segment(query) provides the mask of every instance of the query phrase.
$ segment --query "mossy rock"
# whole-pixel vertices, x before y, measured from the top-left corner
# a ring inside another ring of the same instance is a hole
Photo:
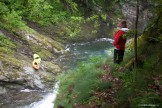
[[[0,47],[0,52],[4,53],[5,54],[11,55],[15,53],[15,50],[5,47]]]
[[[53,85],[54,82],[56,78],[55,75],[54,75],[51,73],[43,71],[42,73],[41,71],[41,76],[40,74],[42,82],[49,84],[49,83]]]
[[[41,49],[38,53],[37,51],[38,56],[39,54],[40,56],[43,60],[48,60],[48,59],[53,57],[54,56],[50,51],[43,49]]]
[[[59,51],[64,50],[64,46],[60,43],[46,36],[40,34],[36,32],[33,32],[33,35],[32,35],[36,40],[42,44],[42,48],[43,47],[46,49],[50,50],[54,48],[55,48]]]
[[[7,37],[2,34],[0,34],[0,51],[1,53],[11,55],[15,53],[16,45],[16,44]]]
[[[31,48],[33,52],[37,52],[41,50],[42,49],[47,50],[51,52],[54,50],[52,49],[55,49],[59,52],[63,53],[64,51],[64,45],[56,41],[51,38],[41,34],[33,30],[32,32],[28,30],[24,31],[26,30],[21,30],[16,34],[23,36],[25,40],[29,43],[29,47]]]
[[[0,60],[2,60],[5,56],[3,53],[0,53]]]
[[[12,56],[6,55],[3,56],[5,57],[1,59],[3,64],[4,69],[8,67],[14,69],[12,68],[17,69],[19,69],[17,70],[21,69],[22,65],[20,61],[21,60],[19,60]]]
[[[60,72],[61,72],[61,68],[57,65],[54,64],[54,63],[46,61],[42,61],[43,68],[48,72],[51,73],[56,74]]]

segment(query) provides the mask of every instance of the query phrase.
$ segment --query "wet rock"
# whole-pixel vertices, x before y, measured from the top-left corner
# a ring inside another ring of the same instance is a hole
[[[38,101],[42,99],[44,94],[46,94],[46,92],[35,90],[30,90],[29,92],[25,92],[18,90],[9,90],[4,94],[0,94],[0,107],[3,108],[24,108],[25,105],[28,105],[28,107],[26,108],[29,108],[29,105],[31,103]]]
[[[34,70],[31,65],[31,60],[25,60],[27,61],[21,60],[20,60],[16,63],[12,64],[10,60],[10,65],[8,61],[6,61],[0,62],[0,71],[1,69],[0,76],[0,85],[2,85],[8,88],[13,89],[29,88],[34,89],[44,89],[45,87],[45,85],[51,85],[55,81],[55,77],[57,74],[57,73],[61,72],[61,70],[59,66],[52,63],[48,61],[42,61],[41,65],[41,69],[39,70]],[[25,57],[20,57],[23,59],[28,59]],[[27,66],[24,66],[25,65]]]
[[[5,94],[7,92],[6,89],[6,88],[0,86],[0,94]]]
[[[61,72],[61,70],[59,66],[54,64],[55,63],[49,62],[45,61],[47,62],[43,61],[42,62],[42,68],[48,72],[52,73],[56,75],[57,73]]]
[[[23,37],[25,37],[25,40],[29,42],[31,46],[35,46],[34,47],[43,49],[47,50],[51,52],[55,51],[55,52],[60,54],[64,53],[64,47],[61,43],[57,42],[52,39],[48,37],[38,33],[39,32],[34,31],[31,33],[27,32],[29,31],[24,31],[20,30],[16,32],[18,33],[17,34]],[[38,50],[36,49],[31,49],[34,50]],[[54,49],[56,50],[53,50]]]
[[[27,80],[28,84],[28,86],[32,86],[30,87],[35,88],[43,89],[44,88],[44,84],[41,83],[41,80],[39,76],[36,72],[32,67],[24,67],[24,69],[23,67],[24,71],[26,74],[28,76],[26,80]]]

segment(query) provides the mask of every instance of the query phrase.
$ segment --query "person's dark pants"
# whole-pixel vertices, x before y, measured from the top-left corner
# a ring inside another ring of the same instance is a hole
[[[124,51],[126,50],[120,50],[114,49],[114,63],[120,64],[123,60],[124,55]]]

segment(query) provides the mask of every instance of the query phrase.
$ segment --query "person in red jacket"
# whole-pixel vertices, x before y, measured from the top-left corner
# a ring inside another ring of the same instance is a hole
[[[116,32],[114,36],[114,40],[113,44],[115,48],[114,51],[114,63],[120,64],[123,60],[125,49],[125,47],[126,39],[125,39],[122,37],[124,34],[125,33],[130,29],[127,28],[127,24],[126,20],[121,20],[123,21],[119,22],[118,27],[119,28],[117,32]]]

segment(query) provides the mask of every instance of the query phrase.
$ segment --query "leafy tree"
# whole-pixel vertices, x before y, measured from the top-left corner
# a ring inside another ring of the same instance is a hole
[[[8,7],[2,2],[0,2],[0,16],[1,16],[9,11]]]
[[[47,23],[52,19],[50,19],[52,14],[52,10],[53,8],[47,1],[43,0],[28,0],[27,5],[27,9],[25,11],[26,16],[29,20],[40,23],[41,24]]]

